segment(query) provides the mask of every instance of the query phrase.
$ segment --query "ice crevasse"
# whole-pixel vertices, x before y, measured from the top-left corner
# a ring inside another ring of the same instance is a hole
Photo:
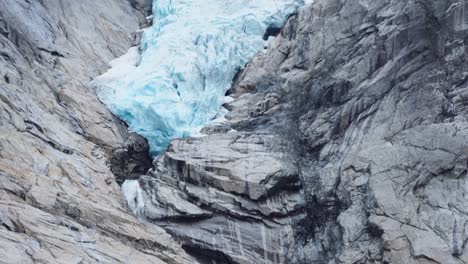
[[[239,69],[246,64],[248,60],[267,45],[264,35],[268,28],[282,27],[287,17],[312,0],[153,0],[153,26],[144,30],[140,48],[131,48],[127,54],[111,63],[112,68],[94,81],[100,99],[118,116],[128,124],[131,130],[140,134],[147,138],[153,155],[164,150],[171,139],[181,137],[196,135],[200,129],[217,115],[223,102],[225,93],[230,87],[233,78]]]

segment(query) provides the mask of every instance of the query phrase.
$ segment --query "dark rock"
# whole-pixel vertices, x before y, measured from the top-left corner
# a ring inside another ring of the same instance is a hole
[[[151,14],[153,1],[151,0],[128,0],[133,7],[141,11],[146,15],[150,15]]]
[[[122,147],[117,148],[113,150],[110,160],[110,167],[112,172],[115,176],[117,183],[121,184],[127,179],[135,179],[142,175],[146,174],[151,166],[151,160],[149,154],[149,146],[147,140],[141,136],[135,133],[130,133],[127,139]]]

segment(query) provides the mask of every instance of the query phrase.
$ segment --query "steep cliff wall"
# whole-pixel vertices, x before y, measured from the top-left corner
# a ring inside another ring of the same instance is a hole
[[[259,55],[243,73],[238,82],[237,90],[253,89],[254,93],[241,96],[242,100],[276,92],[281,98],[276,110],[266,112],[257,105],[252,112],[261,114],[256,118],[233,125],[238,129],[248,129],[252,126],[290,128],[288,135],[295,134],[298,146],[302,146],[300,168],[308,216],[295,228],[298,240],[290,249],[290,262],[301,263],[462,263],[468,262],[468,251],[465,247],[468,236],[466,229],[468,207],[465,198],[467,194],[468,130],[467,72],[468,2],[459,0],[445,1],[432,0],[420,1],[327,1],[318,1],[308,10],[292,19],[266,54]]]
[[[105,70],[110,60],[124,53],[136,39],[135,33],[145,21],[143,14],[130,6],[144,7],[144,1],[106,0],[44,0],[40,1],[0,0],[0,263],[129,263],[193,263],[164,231],[154,226],[149,228],[127,213],[126,203],[122,200],[119,188],[108,166],[109,154],[113,148],[126,149],[131,146],[125,126],[113,117],[99,101],[88,85],[90,80]]]
[[[129,214],[114,178],[121,180],[130,174],[125,163],[130,151],[144,152],[146,147],[136,135],[128,136],[125,127],[100,104],[88,86],[89,80],[103,71],[108,61],[124,52],[136,38],[131,36],[145,18],[131,6],[141,8],[148,2],[119,0],[83,1],[59,0],[25,1],[0,1],[0,260],[7,263],[102,262],[195,263],[187,252],[203,263],[405,263],[467,263],[468,219],[467,189],[468,153],[468,50],[464,44],[468,39],[468,2],[460,0],[316,0],[310,7],[291,18],[265,52],[258,54],[236,78],[231,93],[235,100],[225,105],[230,111],[227,124],[213,125],[204,129],[208,136],[174,140],[165,153],[156,159],[151,173],[123,186],[135,199],[129,201],[132,210],[150,223],[141,223]],[[181,244],[184,250],[157,224],[164,227]]]
[[[232,263],[468,263],[467,239],[468,207],[467,201],[468,118],[467,49],[464,44],[468,39],[468,3],[463,0],[381,0],[373,1],[317,0],[311,7],[291,18],[267,50],[254,58],[236,80],[231,93],[237,99],[227,105],[229,125],[205,128],[208,137],[174,140],[165,154],[157,160],[151,176],[140,177],[139,184],[144,191],[145,202],[139,206],[139,212],[154,222],[165,224],[165,228],[181,240],[183,245],[202,260],[206,257]]]

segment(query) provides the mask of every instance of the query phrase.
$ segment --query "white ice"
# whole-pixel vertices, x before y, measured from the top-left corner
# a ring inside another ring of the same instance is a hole
[[[122,191],[132,212],[136,215],[143,213],[144,209],[144,204],[143,191],[140,186],[139,182],[136,180],[126,180],[122,185]]]

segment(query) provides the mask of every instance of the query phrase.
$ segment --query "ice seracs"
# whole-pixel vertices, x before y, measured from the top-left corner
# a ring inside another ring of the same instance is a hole
[[[99,97],[113,112],[129,124],[130,129],[144,136],[149,140],[152,154],[156,154],[165,149],[171,139],[196,134],[205,124],[216,116],[223,102],[225,93],[229,88],[232,80],[238,70],[256,53],[264,48],[267,43],[263,38],[268,28],[280,28],[289,15],[306,3],[301,0],[155,0],[153,6],[153,26],[144,31],[141,48],[141,57],[135,48],[122,58],[113,62],[113,68],[95,81]]]

